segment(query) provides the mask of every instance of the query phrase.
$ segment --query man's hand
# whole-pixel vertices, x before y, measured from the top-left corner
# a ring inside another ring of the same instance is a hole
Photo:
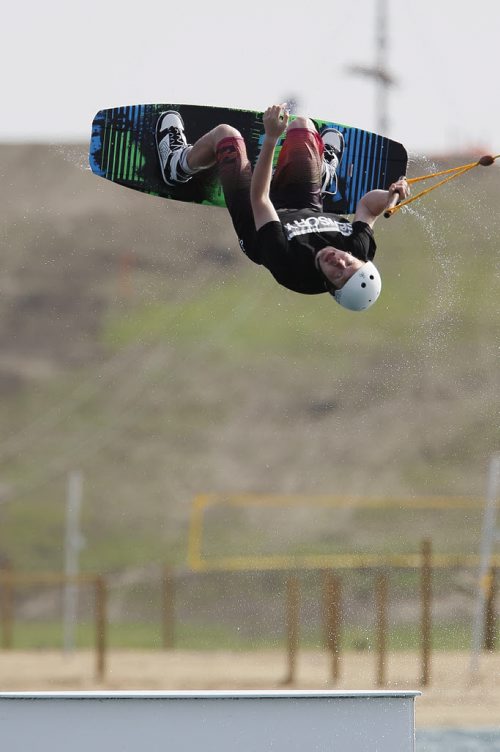
[[[355,214],[354,221],[362,221],[373,227],[376,220],[382,213],[402,200],[409,196],[410,190],[406,177],[402,176],[397,181],[390,185],[389,190],[382,190],[376,189],[369,192],[362,197],[358,203]]]
[[[286,109],[286,102],[279,105],[273,105],[267,108],[263,116],[263,120],[265,135],[270,138],[277,140],[283,134],[287,127],[289,119],[289,114]]]
[[[406,176],[402,176],[394,183],[389,187],[389,204],[393,196],[398,195],[400,200],[404,200],[406,198],[410,195],[410,189],[407,181]]]

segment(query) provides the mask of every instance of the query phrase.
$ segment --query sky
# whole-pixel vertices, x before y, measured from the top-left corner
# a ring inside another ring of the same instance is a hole
[[[262,110],[272,103],[295,97],[300,113],[378,132],[375,82],[371,78],[351,72],[353,66],[373,67],[376,60],[376,11],[379,0],[331,0],[312,4],[301,0],[206,1],[193,3],[168,0],[70,0],[27,0],[23,3],[9,3],[3,14],[0,59],[2,74],[2,116],[0,120],[0,141],[84,142],[89,139],[92,117],[101,108],[149,102],[190,103]],[[498,77],[500,66],[500,0],[474,0],[473,4],[450,0],[386,0],[387,12],[386,69],[396,81],[389,91],[387,107],[388,129],[385,135],[403,143],[410,153],[428,156],[471,151],[500,153],[500,99]]]

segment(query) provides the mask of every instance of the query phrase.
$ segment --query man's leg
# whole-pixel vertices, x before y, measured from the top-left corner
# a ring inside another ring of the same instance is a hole
[[[323,162],[323,143],[312,120],[305,117],[298,117],[289,124],[286,137],[280,153],[271,185],[271,199],[276,209],[285,208],[293,209],[308,208],[320,211],[322,207],[321,190],[321,178]]]
[[[250,196],[250,190],[252,175],[252,168],[247,155],[246,147],[243,137],[235,128],[225,125],[216,129],[212,137],[215,144],[215,153],[220,181],[224,192],[225,201],[229,212],[242,250],[253,262],[261,264],[256,245],[256,231]],[[195,164],[200,164],[205,155],[202,151],[194,152],[194,146],[193,151],[189,156],[189,162],[193,156]]]
[[[184,131],[184,125],[179,113],[168,112],[161,115],[157,127],[157,143],[163,177],[167,184],[173,186],[187,181],[198,172],[217,164],[220,180],[229,212],[242,249],[254,262],[260,263],[253,249],[256,232],[250,198],[250,187],[252,172],[244,141],[238,130],[228,124],[220,124],[205,134],[192,145],[188,145]]]
[[[223,138],[241,138],[240,133],[234,127],[224,124],[220,124],[202,136],[193,145],[188,144],[185,134],[183,121],[179,113],[170,110],[160,116],[157,126],[157,145],[164,179],[170,186],[186,181],[199,171],[212,167],[217,161],[217,145]]]
[[[172,186],[186,182],[195,174],[214,165],[216,161],[216,145],[219,140],[229,133],[230,126],[219,125],[203,136],[193,145],[188,144],[185,133],[183,120],[177,111],[168,111],[161,114],[157,122],[156,131],[156,137],[157,147],[163,179],[167,185]]]

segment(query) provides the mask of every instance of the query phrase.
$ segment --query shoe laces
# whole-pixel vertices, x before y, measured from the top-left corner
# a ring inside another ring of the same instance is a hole
[[[331,162],[334,160],[339,161],[339,153],[337,149],[330,144],[324,144],[324,157],[327,162]]]
[[[182,131],[178,127],[174,126],[169,126],[168,131],[169,145],[171,149],[177,147],[181,147],[185,145],[185,140]]]

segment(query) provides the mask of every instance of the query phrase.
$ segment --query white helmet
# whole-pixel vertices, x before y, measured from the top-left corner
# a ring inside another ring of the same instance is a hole
[[[345,308],[354,311],[358,311],[367,309],[376,301],[380,294],[382,285],[380,275],[374,264],[369,260],[345,283],[341,289],[333,291],[332,294],[336,301]]]

